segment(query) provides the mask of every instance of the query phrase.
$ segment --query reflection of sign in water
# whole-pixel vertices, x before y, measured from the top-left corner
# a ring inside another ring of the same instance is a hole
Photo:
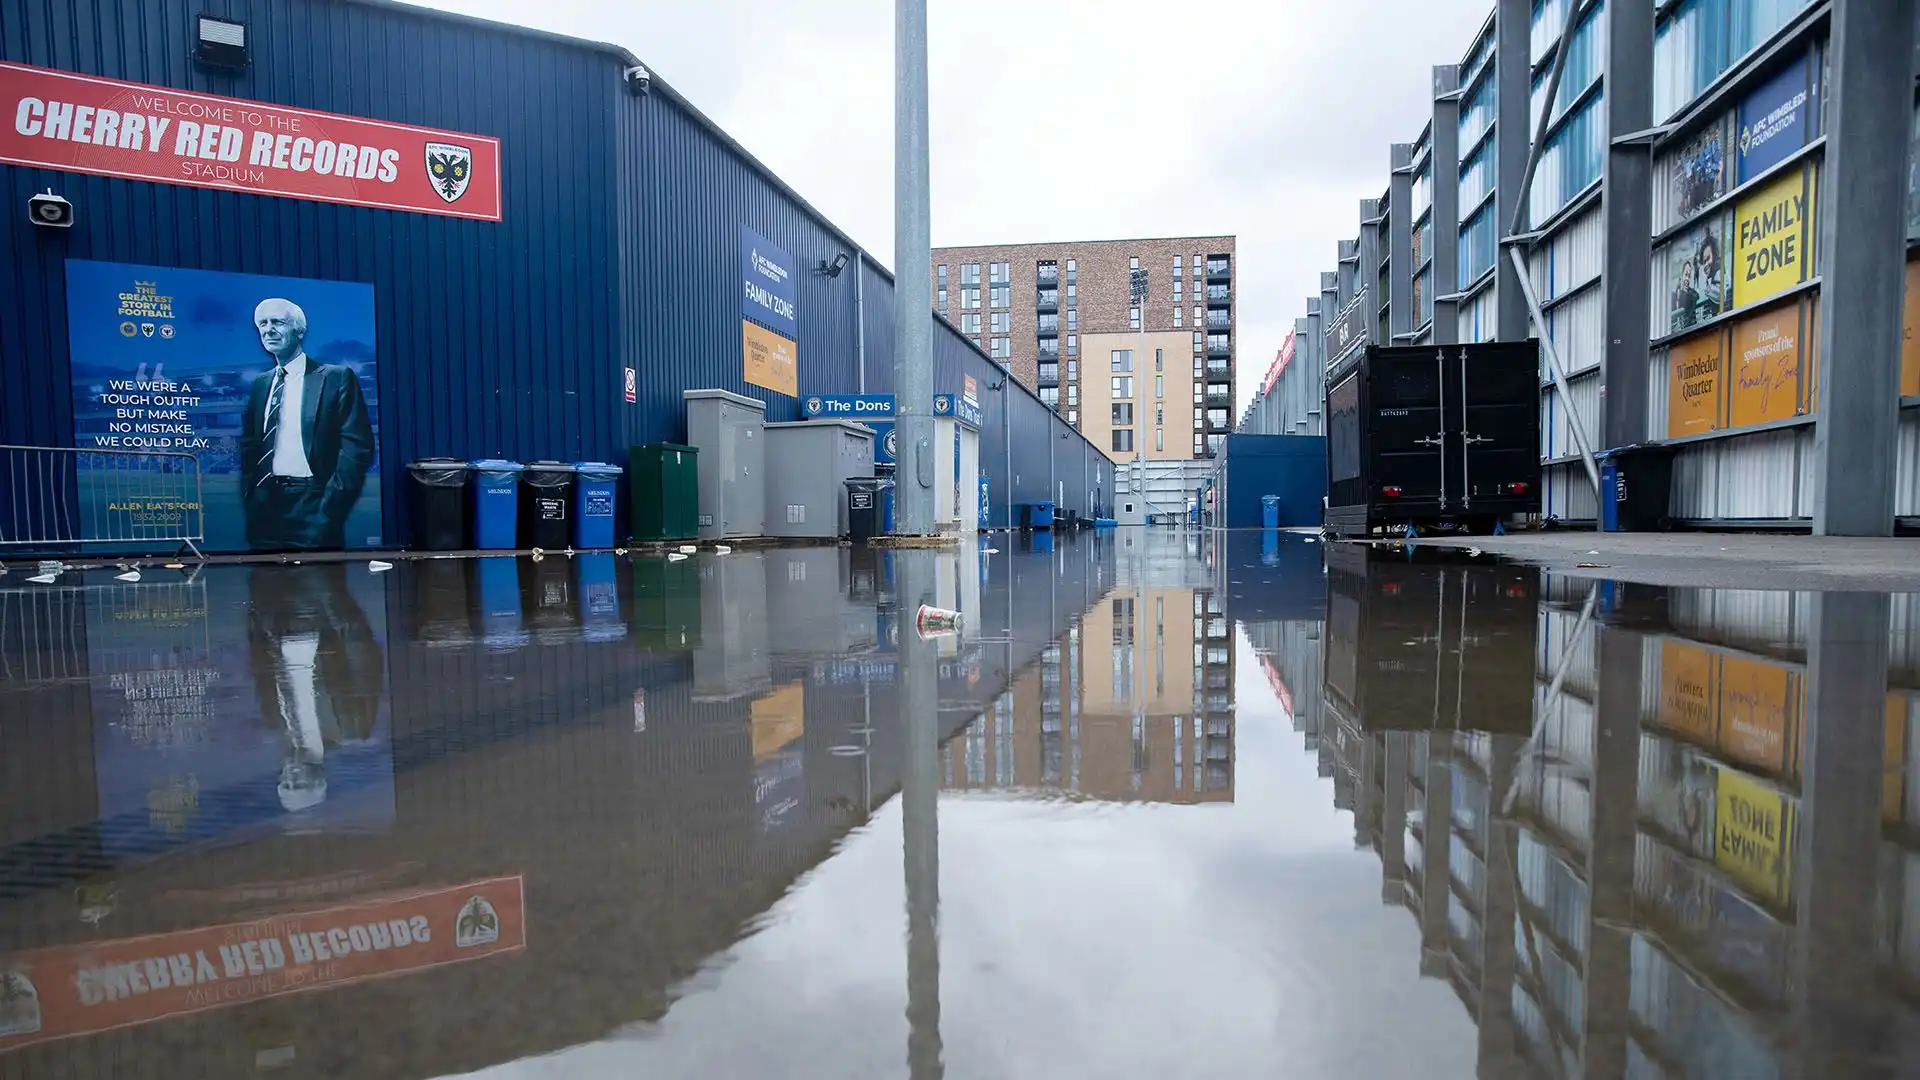
[[[754,801],[761,831],[768,831],[782,826],[797,818],[805,792],[805,687],[801,682],[793,682],[769,691],[750,705],[752,751],[754,759]]]
[[[65,262],[75,445],[81,449],[194,454],[204,475],[206,547],[229,552],[249,549],[249,516],[270,513],[276,525],[297,522],[311,527],[294,547],[378,545],[382,536],[376,444],[379,418],[373,288],[366,284],[71,260]],[[274,299],[300,312],[279,340],[292,348],[287,363],[306,357],[298,391],[275,382],[276,362],[255,319]],[[273,475],[305,476],[318,497],[313,504],[265,505],[259,468],[262,450],[270,451]],[[295,394],[301,409],[300,447],[264,447],[252,442],[266,430],[269,399],[293,406]],[[82,499],[91,501],[110,525],[167,525],[132,515],[160,513],[147,498],[137,510],[83,486]],[[157,325],[162,332],[125,334],[124,324]]]
[[[1786,903],[1790,881],[1792,806],[1782,794],[1731,769],[1722,769],[1717,782],[1715,865],[1756,896],[1782,906]]]
[[[1783,666],[1742,657],[1728,656],[1721,660],[1721,694],[1720,747],[1728,757],[1781,776],[1793,776],[1797,766],[1797,740],[1790,737],[1789,702],[1797,698],[1796,678]]]
[[[1716,728],[1715,712],[1718,693],[1716,655],[1700,647],[1681,642],[1663,641],[1661,645],[1661,689],[1659,717],[1662,724],[1702,745],[1712,745]]]
[[[121,940],[60,947],[0,958],[0,1052],[33,1043],[115,1029],[266,998],[394,976],[517,950],[526,943],[523,880],[517,876],[396,895],[317,911],[297,912],[250,921]]]
[[[88,658],[91,675],[98,807],[105,850],[115,856],[160,850],[177,843],[280,829],[359,832],[385,829],[394,817],[393,766],[385,692],[384,591],[364,576],[351,580],[343,565],[251,569],[214,568],[195,583],[108,584],[86,590]]]

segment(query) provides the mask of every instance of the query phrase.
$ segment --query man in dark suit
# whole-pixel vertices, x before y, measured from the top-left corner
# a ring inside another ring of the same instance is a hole
[[[303,352],[308,323],[303,309],[290,301],[273,297],[258,304],[253,320],[264,350],[275,359],[274,369],[255,378],[244,415],[240,443],[242,499],[249,545],[255,551],[337,549],[345,547],[344,523],[359,495],[375,454],[374,432],[357,376],[349,367],[316,363]]]

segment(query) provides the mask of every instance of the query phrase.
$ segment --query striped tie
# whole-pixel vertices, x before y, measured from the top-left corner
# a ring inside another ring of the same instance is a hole
[[[260,476],[255,488],[266,483],[272,475],[271,461],[276,451],[285,368],[277,366],[265,409],[261,442],[264,449],[256,464],[260,469]]]

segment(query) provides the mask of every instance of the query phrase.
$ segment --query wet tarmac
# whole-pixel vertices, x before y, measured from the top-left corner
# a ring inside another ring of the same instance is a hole
[[[953,553],[788,548],[668,561],[600,556],[261,567],[219,566],[125,583],[97,570],[48,586],[0,582],[0,1078],[105,1077],[1420,1077],[1897,1077],[1920,1071],[1920,595],[1732,590],[1597,582],[1450,552],[1365,549],[1282,534],[1133,531],[986,540]],[[912,616],[923,602],[964,612],[962,633],[921,637]]]

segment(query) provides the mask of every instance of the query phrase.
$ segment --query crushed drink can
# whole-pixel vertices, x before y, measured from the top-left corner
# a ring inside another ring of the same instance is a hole
[[[962,614],[954,610],[938,608],[928,605],[922,605],[918,610],[916,617],[916,629],[922,638],[960,633]]]

